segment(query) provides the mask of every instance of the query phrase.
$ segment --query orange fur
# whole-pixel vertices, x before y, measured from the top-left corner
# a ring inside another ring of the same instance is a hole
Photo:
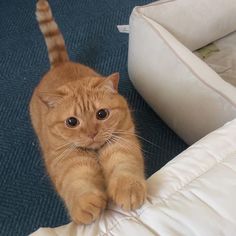
[[[88,224],[95,220],[106,206],[108,197],[125,210],[132,210],[141,206],[146,196],[146,187],[144,175],[144,167],[142,154],[140,150],[140,145],[136,137],[134,126],[126,100],[118,94],[117,89],[119,77],[118,72],[105,78],[93,70],[83,65],[69,61],[62,36],[52,16],[49,4],[44,0],[39,0],[37,4],[37,14],[41,30],[45,37],[51,64],[51,69],[43,78],[34,91],[30,104],[30,113],[33,126],[38,137],[43,154],[46,167],[58,193],[64,201],[74,222]],[[68,127],[65,122],[68,117],[75,117],[79,123],[74,127]],[[107,115],[104,119],[97,118],[100,109],[105,109]]]
[[[40,28],[45,38],[45,41],[48,49],[50,62],[52,67],[64,62],[69,61],[68,55],[65,47],[65,43],[63,38],[57,25],[53,18],[51,10],[49,5],[47,1],[45,0],[41,0],[37,2],[36,11],[36,16],[39,23]]]

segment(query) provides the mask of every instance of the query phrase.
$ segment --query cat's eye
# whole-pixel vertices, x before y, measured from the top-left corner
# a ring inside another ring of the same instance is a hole
[[[77,118],[73,117],[68,117],[70,118],[67,118],[65,122],[67,126],[67,127],[72,128],[74,128],[79,125],[79,120]]]
[[[109,111],[106,109],[102,109],[98,110],[96,114],[96,118],[99,120],[102,120],[106,119],[109,115]]]

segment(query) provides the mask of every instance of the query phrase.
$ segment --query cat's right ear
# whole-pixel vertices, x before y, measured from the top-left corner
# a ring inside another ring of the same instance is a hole
[[[40,92],[39,91],[38,96],[43,103],[49,108],[53,108],[58,104],[59,104],[62,99],[69,94],[69,93],[68,89],[64,86],[61,87],[55,91],[45,92]]]

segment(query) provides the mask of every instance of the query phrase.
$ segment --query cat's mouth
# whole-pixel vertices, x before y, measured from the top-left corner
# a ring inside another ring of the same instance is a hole
[[[78,147],[86,150],[90,150],[97,151],[107,145],[112,142],[112,136],[110,137],[104,141],[99,141],[101,142],[96,141],[92,141],[87,145],[83,147]]]
[[[86,147],[89,149],[96,150],[97,150],[101,148],[101,146],[105,143],[92,142],[94,143],[92,143]]]

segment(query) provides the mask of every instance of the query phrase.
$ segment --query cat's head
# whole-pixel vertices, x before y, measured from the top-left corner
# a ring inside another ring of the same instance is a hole
[[[63,140],[67,143],[72,143],[80,147],[93,149],[97,149],[110,140],[114,132],[120,132],[122,129],[132,125],[129,110],[126,102],[124,98],[118,94],[117,90],[119,78],[119,74],[114,74],[105,78],[98,75],[91,69],[81,66],[69,62],[69,57],[65,47],[64,39],[53,17],[50,6],[46,0],[37,1],[36,15],[47,46],[50,63],[52,69],[40,83],[45,91],[40,91],[38,95],[43,105],[47,107],[46,119],[48,131],[57,139]],[[69,82],[63,83],[65,77]],[[86,78],[85,75],[94,75]],[[57,87],[52,91],[53,86]],[[56,78],[56,85],[54,84]]]
[[[130,119],[130,114],[127,103],[123,97],[119,95],[117,91],[119,78],[119,74],[115,73],[107,77],[94,76],[76,80],[60,86],[53,91],[40,93],[41,100],[48,109],[46,120],[49,131],[56,138],[63,139],[65,143],[70,143],[74,144],[78,147],[90,149],[98,149],[110,141],[115,133],[117,134],[126,127],[126,129],[133,124],[128,122]]]

